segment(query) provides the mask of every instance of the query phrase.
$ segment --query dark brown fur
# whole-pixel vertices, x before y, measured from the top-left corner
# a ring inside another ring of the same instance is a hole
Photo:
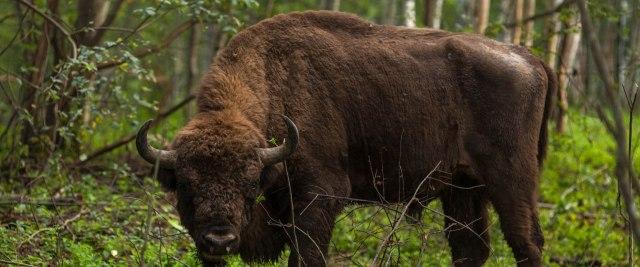
[[[447,234],[456,266],[480,266],[488,256],[487,205],[491,202],[498,214],[505,237],[521,266],[539,266],[543,241],[536,210],[539,171],[546,145],[546,124],[556,79],[542,62],[522,47],[499,43],[477,35],[453,33],[442,31],[376,25],[349,14],[330,12],[306,12],[280,15],[261,22],[239,33],[219,56],[203,80],[198,99],[199,112],[178,135],[173,145],[179,154],[176,171],[163,170],[160,179],[166,187],[177,192],[180,217],[199,247],[200,235],[216,225],[230,225],[241,239],[232,252],[239,252],[245,261],[276,260],[286,245],[293,248],[288,192],[283,163],[263,169],[253,149],[268,147],[266,140],[285,136],[286,130],[279,114],[287,114],[300,128],[300,146],[286,162],[292,185],[297,227],[298,249],[293,249],[289,263],[295,266],[298,254],[307,266],[323,266],[335,218],[346,203],[337,198],[346,197],[378,201],[406,202],[426,175],[441,161],[441,170],[454,174],[442,181],[431,179],[418,192],[420,199],[441,198],[448,226],[456,222],[468,224],[471,230],[459,227]],[[264,202],[255,205],[254,200],[259,193],[267,196]],[[451,183],[462,187],[484,186],[461,190],[447,185]],[[337,196],[319,198],[311,202],[318,194]]]

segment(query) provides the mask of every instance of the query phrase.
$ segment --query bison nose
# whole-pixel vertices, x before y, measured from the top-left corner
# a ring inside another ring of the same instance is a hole
[[[236,236],[233,234],[229,233],[221,235],[210,233],[205,235],[204,239],[207,241],[210,246],[218,247],[222,247],[230,245],[232,242],[236,240]]]

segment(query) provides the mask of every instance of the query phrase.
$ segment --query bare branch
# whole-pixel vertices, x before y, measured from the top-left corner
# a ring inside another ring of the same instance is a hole
[[[391,230],[382,241],[379,246],[377,250],[376,254],[370,266],[377,266],[376,264],[381,253],[383,249],[387,244],[393,234],[398,228],[408,209],[414,201],[417,201],[417,194],[419,193],[420,189],[425,182],[430,179],[431,175],[440,167],[441,162],[438,163],[417,186],[410,200],[406,203],[404,208],[402,212],[395,222]]]
[[[554,14],[566,8],[575,3],[576,0],[565,0],[565,1],[561,3],[557,6],[549,10],[530,16],[518,21],[506,23],[502,26],[509,28],[509,27],[513,27],[517,25],[521,25],[527,22],[543,18]]]
[[[17,262],[6,260],[4,260],[0,259],[0,263],[8,264],[8,266],[12,266],[13,265],[18,266],[22,266],[35,267],[35,265],[33,265]]]
[[[137,51],[132,54],[136,57],[141,58],[146,56],[160,51],[164,49],[170,45],[174,41],[183,33],[196,24],[196,20],[190,20],[185,22],[184,22],[178,26],[157,45],[144,48]],[[118,59],[116,60],[108,61],[97,64],[97,69],[100,70],[109,68],[117,66],[127,62],[123,59]]]
[[[76,58],[77,56],[77,46],[75,42],[67,30],[60,24],[54,19],[49,16],[37,8],[37,7],[30,3],[25,0],[18,0],[18,2],[26,6],[44,18],[57,28],[60,32],[62,32],[70,43],[72,47],[72,51],[73,57],[71,58]]]
[[[86,159],[77,162],[73,165],[80,165],[84,164],[89,161],[101,156],[118,148],[127,144],[135,139],[137,133],[133,133],[117,141],[107,145],[99,149],[88,155]],[[184,99],[177,104],[165,111],[159,113],[154,120],[152,127],[156,125],[161,121],[193,100],[195,97],[194,95],[190,95],[190,96]]]
[[[30,12],[25,12],[21,17],[19,22],[18,25],[19,26],[15,33],[15,34],[9,42],[0,52],[0,56],[2,56],[13,44],[22,30],[24,19],[28,14]],[[0,80],[1,82],[1,78]]]

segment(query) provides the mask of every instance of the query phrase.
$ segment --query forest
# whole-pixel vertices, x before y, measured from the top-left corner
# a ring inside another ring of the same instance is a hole
[[[176,133],[198,112],[196,97],[202,78],[215,58],[238,33],[255,24],[279,14],[309,10],[330,10],[352,13],[373,23],[414,28],[431,28],[482,35],[498,41],[525,47],[549,66],[557,76],[558,86],[548,126],[549,137],[547,155],[541,173],[537,206],[545,241],[542,257],[542,266],[635,266],[640,259],[640,182],[638,174],[640,159],[637,98],[640,87],[640,0],[258,0],[0,0],[0,266],[201,266],[196,247],[176,210],[176,196],[164,190],[154,177],[157,171],[137,154],[135,140],[138,129],[149,119],[155,119],[148,138],[156,148],[168,147]],[[408,221],[404,204],[375,205],[351,204],[338,216],[324,261],[329,266],[452,266],[441,203],[434,201],[425,206],[418,221]],[[516,266],[516,261],[504,238],[496,212],[490,210],[489,225],[491,251],[485,266]],[[248,264],[236,255],[226,256],[228,266],[285,266],[290,252],[288,248],[277,261]]]

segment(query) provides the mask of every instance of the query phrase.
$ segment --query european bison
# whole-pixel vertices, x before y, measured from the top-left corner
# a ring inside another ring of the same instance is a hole
[[[238,253],[247,262],[276,260],[287,245],[291,248],[290,265],[323,266],[336,217],[347,203],[344,198],[407,203],[416,191],[418,200],[440,198],[446,215],[447,234],[455,266],[478,266],[489,256],[487,206],[490,202],[497,212],[505,238],[520,266],[540,266],[543,240],[536,209],[538,180],[547,140],[546,123],[556,82],[552,72],[524,48],[494,41],[478,35],[377,25],[345,13],[315,11],[280,15],[263,21],[239,33],[219,55],[202,81],[197,101],[199,111],[177,135],[169,150],[157,150],[146,143],[147,123],[136,136],[139,154],[148,162],[160,164],[159,180],[165,188],[176,193],[178,211],[182,222],[195,242],[204,265],[224,264],[223,255]],[[424,187],[417,186],[440,161],[440,170],[452,174],[447,178],[427,179]],[[284,137],[279,146],[272,147],[267,140]],[[448,227],[458,222],[469,227]]]

